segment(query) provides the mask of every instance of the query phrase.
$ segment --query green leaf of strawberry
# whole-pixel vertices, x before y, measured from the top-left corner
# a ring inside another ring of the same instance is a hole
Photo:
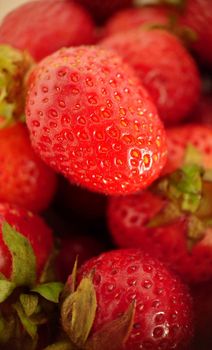
[[[61,342],[63,341],[50,345],[43,350],[77,350],[76,346],[73,345],[69,342]]]
[[[0,303],[4,302],[11,294],[15,288],[16,286],[16,284],[10,281],[4,280],[0,280]]]
[[[36,259],[31,245],[27,239],[13,228],[5,221],[2,226],[2,231],[3,239],[9,250],[12,256],[12,270],[11,281],[18,286],[31,286],[35,284],[36,278]]]
[[[30,317],[35,312],[36,312],[38,305],[39,300],[37,295],[27,294],[21,294],[19,300],[20,298],[20,302],[27,317]]]
[[[48,282],[50,283],[46,283],[38,285],[32,289],[30,290],[33,292],[35,292],[39,294],[44,298],[54,303],[58,303],[60,294],[61,293],[63,288],[63,284],[59,282]]]
[[[25,313],[23,307],[22,309],[22,305],[18,302],[13,305],[13,306],[17,313],[22,324],[24,328],[30,336],[30,337],[36,341],[37,337],[37,328],[36,324],[30,321],[30,320]]]
[[[84,277],[80,283],[76,291],[68,296],[63,303],[61,312],[63,328],[71,340],[75,345],[79,347],[83,347],[87,339],[93,324],[95,317],[96,310],[97,306],[96,295],[94,287],[92,281],[90,277]]]

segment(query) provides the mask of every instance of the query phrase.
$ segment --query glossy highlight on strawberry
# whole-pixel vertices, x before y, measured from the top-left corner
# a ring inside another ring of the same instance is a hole
[[[122,59],[111,51],[96,47],[80,47],[74,48],[62,49],[44,60],[36,67],[29,79],[28,97],[26,107],[26,117],[33,147],[46,163],[65,176],[71,181],[95,191],[109,194],[128,193],[144,188],[157,178],[166,161],[166,138],[164,128],[146,91],[141,85],[130,67],[122,62]]]

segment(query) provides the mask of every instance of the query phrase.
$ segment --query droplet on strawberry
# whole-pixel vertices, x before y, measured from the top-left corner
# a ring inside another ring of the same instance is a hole
[[[27,124],[30,131],[32,144],[45,162],[64,175],[71,181],[92,190],[110,194],[127,193],[134,192],[149,185],[153,180],[157,178],[166,161],[166,139],[163,126],[147,93],[130,68],[122,62],[121,58],[109,50],[104,50],[97,47],[81,47],[60,50],[40,63],[33,72],[30,81],[26,109]]]

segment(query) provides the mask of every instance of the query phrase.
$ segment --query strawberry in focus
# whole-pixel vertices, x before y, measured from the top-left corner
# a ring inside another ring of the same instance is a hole
[[[197,66],[195,62],[177,38],[173,35],[164,30],[158,29],[145,29],[138,28],[127,32],[113,35],[100,42],[103,47],[113,49],[123,57],[124,61],[133,67],[142,83],[149,93],[158,109],[161,119],[167,124],[173,124],[185,119],[195,106],[198,101],[200,93],[200,79]]]
[[[0,130],[0,201],[5,201],[12,204],[16,204],[33,211],[36,212],[42,211],[48,207],[55,193],[57,179],[54,173],[34,152],[31,146],[27,128],[23,123],[18,123],[6,128]]]
[[[67,177],[71,182],[79,184],[91,190],[108,194],[129,193],[148,186],[153,180],[157,178],[166,161],[166,138],[164,128],[148,95],[130,68],[122,62],[122,59],[111,51],[96,47],[80,47],[63,49],[48,57],[39,64],[31,74],[26,107],[27,124],[30,132],[32,144],[35,150],[47,164]]]
[[[75,46],[93,43],[94,37],[94,24],[87,11],[78,4],[73,1],[63,0],[48,0],[44,1],[41,0],[37,1],[31,1],[26,3],[15,9],[6,16],[0,26],[0,42],[22,50],[27,50],[37,62],[44,57],[65,46]]]
[[[191,305],[191,300],[187,288],[158,261],[138,249],[126,249],[107,252],[86,262],[79,271],[77,277],[78,289],[66,298],[62,306],[62,324],[70,339],[77,345],[81,343],[82,348],[100,350],[112,349],[126,349],[130,350],[163,348],[165,350],[186,348],[191,338],[193,329]],[[78,333],[75,325],[80,324],[80,318],[88,314],[86,319],[89,331],[87,336],[82,342],[83,329],[85,324]],[[86,306],[86,310],[82,310],[77,315],[75,308],[79,307],[81,302],[86,299],[86,295],[90,295],[90,304]],[[66,290],[73,290],[73,273],[67,281]],[[72,311],[76,316],[72,319]],[[84,289],[87,283],[88,288]]]

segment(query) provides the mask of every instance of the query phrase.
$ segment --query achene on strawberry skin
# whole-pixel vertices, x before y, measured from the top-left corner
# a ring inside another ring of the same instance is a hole
[[[44,59],[33,71],[29,79],[29,84],[26,111],[27,124],[30,132],[32,145],[36,151],[46,163],[67,177],[71,182],[79,184],[91,190],[111,194],[131,193],[146,187],[157,178],[166,161],[166,138],[163,126],[157,114],[155,106],[129,66],[124,64],[121,58],[111,51],[96,47],[80,47],[63,49]]]

